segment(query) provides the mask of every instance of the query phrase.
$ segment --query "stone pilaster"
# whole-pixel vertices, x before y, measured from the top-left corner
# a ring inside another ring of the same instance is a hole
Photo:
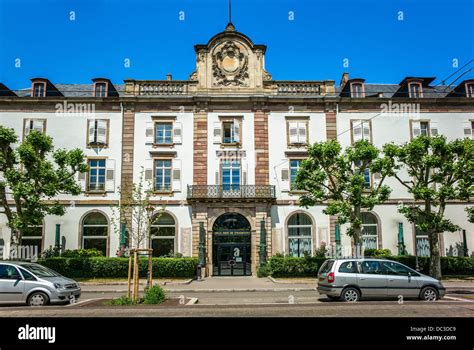
[[[134,137],[135,115],[134,106],[125,106],[122,123],[122,151],[121,174],[121,200],[125,200],[132,190],[133,182],[134,149]],[[128,210],[125,214],[128,225],[127,226],[128,231],[131,232],[132,212]]]
[[[255,176],[255,185],[269,185],[269,161],[268,138],[268,116],[267,112],[259,110],[254,113],[254,141],[256,157]]]
[[[193,152],[194,153],[193,160],[193,175],[194,179],[193,184],[196,185],[207,185],[207,169],[208,141],[207,137],[208,133],[207,112],[195,112],[194,115]]]

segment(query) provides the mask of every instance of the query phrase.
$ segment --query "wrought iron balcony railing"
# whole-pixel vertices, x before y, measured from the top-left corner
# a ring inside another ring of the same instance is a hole
[[[254,200],[273,200],[276,198],[275,191],[275,186],[269,185],[187,185],[187,200],[231,200],[235,199]]]

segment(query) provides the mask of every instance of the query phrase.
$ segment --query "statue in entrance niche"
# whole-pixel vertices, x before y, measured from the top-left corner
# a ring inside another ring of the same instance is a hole
[[[213,54],[212,61],[213,75],[215,79],[214,85],[219,86],[247,86],[246,80],[249,76],[248,71],[248,58],[233,41],[228,41],[223,45]]]

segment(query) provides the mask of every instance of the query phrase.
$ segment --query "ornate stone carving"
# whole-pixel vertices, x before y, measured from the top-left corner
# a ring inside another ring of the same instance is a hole
[[[218,49],[212,56],[212,62],[213,75],[215,79],[214,85],[221,86],[248,86],[247,79],[249,77],[248,68],[248,58],[233,41],[228,41]]]

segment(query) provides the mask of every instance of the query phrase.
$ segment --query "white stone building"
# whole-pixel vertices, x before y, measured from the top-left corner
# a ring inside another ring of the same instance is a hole
[[[46,79],[33,78],[31,88],[13,92],[0,83],[0,123],[15,130],[22,139],[32,127],[53,137],[56,148],[82,148],[92,170],[77,177],[84,191],[80,196],[59,198],[68,208],[66,215],[59,217],[47,217],[35,236],[25,237],[22,243],[35,244],[43,250],[55,244],[55,229],[59,225],[63,249],[96,247],[109,256],[114,256],[119,248],[119,238],[111,226],[112,208],[120,201],[118,187],[138,181],[141,171],[154,188],[152,203],[157,211],[164,205],[166,213],[155,223],[149,244],[156,256],[171,255],[198,256],[200,250],[205,254],[207,275],[254,275],[262,257],[280,253],[298,256],[312,254],[323,244],[335,244],[335,219],[323,213],[324,205],[305,209],[298,206],[299,193],[291,187],[300,161],[307,156],[305,144],[337,138],[346,147],[359,138],[369,138],[378,148],[388,142],[402,143],[419,134],[443,134],[449,138],[474,137],[474,80],[465,80],[456,87],[432,86],[433,78],[408,77],[399,84],[370,84],[361,79],[350,79],[345,73],[338,87],[333,80],[315,81],[275,81],[265,69],[265,46],[255,44],[229,24],[223,32],[216,35],[205,45],[196,45],[196,69],[187,80],[177,81],[168,76],[166,80],[152,81],[125,80],[125,84],[114,84],[106,78],[94,78],[91,84],[54,84]],[[407,192],[396,181],[388,180],[393,190],[391,199],[364,216],[364,241],[367,247],[387,248],[396,254],[399,229],[403,228],[404,241],[409,254],[426,255],[426,240],[397,211],[398,202],[411,200]],[[474,224],[468,223],[464,204],[452,204],[447,208],[448,217],[467,231],[468,252],[474,251]],[[443,253],[462,242],[461,232],[442,234]],[[7,245],[10,235],[5,216],[0,214],[0,236]],[[342,243],[350,246],[350,240],[342,226]],[[377,181],[371,173],[366,181]],[[399,107],[404,108],[405,113],[397,113]]]

